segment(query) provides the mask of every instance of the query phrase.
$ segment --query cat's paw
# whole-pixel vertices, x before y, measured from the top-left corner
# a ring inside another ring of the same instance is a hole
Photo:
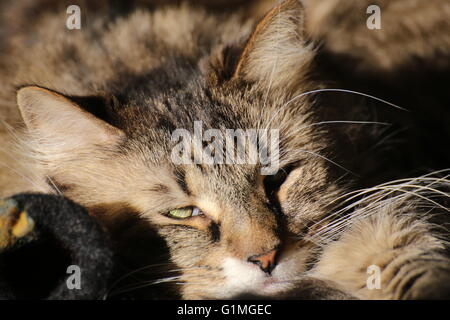
[[[450,299],[450,261],[447,257],[435,252],[427,252],[414,257],[407,255],[399,256],[384,268],[381,274],[381,288],[378,290],[370,290],[368,294],[368,299],[384,299],[409,300]]]
[[[22,239],[28,235],[32,232],[35,226],[34,220],[32,219],[24,208],[21,208],[18,202],[11,198],[8,199],[0,200],[0,251],[11,246],[16,243],[18,239]]]
[[[402,296],[403,299],[412,300],[410,299],[419,300],[430,300],[443,299],[445,300],[450,299],[450,265],[448,262],[444,265],[439,264],[435,265],[433,264],[429,266],[428,270],[424,271],[424,272],[412,277],[409,281]]]

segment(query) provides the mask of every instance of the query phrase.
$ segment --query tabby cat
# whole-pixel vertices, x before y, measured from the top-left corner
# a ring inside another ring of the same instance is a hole
[[[5,1],[1,3],[0,114],[3,120],[0,132],[0,197],[27,191],[62,194],[82,205],[107,228],[118,244],[125,269],[123,278],[111,289],[110,298],[131,294],[135,297],[203,299],[252,297],[271,298],[374,299],[407,299],[450,298],[449,221],[450,183],[446,169],[450,165],[448,90],[450,51],[450,3],[445,0],[354,0],[218,1],[213,8],[205,1],[162,5],[160,1],[128,1],[121,5],[114,1]],[[261,175],[261,164],[174,164],[171,154],[175,144],[171,135],[177,128],[192,131],[195,122],[200,120],[203,130],[215,129],[225,134],[226,129],[270,129],[279,132],[279,169],[274,175]],[[82,14],[81,30],[66,29],[66,6],[79,4]],[[376,4],[381,10],[381,29],[367,29],[367,7]],[[262,19],[259,14],[272,6]]]

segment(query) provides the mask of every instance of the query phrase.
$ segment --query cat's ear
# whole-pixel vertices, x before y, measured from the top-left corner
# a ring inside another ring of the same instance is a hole
[[[232,78],[236,79],[239,78],[249,81],[256,81],[274,88],[288,88],[296,85],[305,75],[314,54],[312,47],[308,42],[304,26],[304,9],[299,0],[287,0],[272,9],[259,23],[245,45],[235,65]]]
[[[122,131],[81,108],[77,103],[62,95],[49,90],[34,86],[29,86],[20,89],[17,93],[17,102],[24,121],[30,134],[39,142],[39,152],[46,154],[60,154],[83,151],[96,146],[112,146],[120,141],[124,135]]]

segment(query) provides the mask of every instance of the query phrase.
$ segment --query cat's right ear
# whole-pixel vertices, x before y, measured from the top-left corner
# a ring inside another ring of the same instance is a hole
[[[36,141],[35,147],[42,155],[51,155],[52,159],[59,157],[64,158],[71,154],[76,154],[80,152],[87,152],[99,147],[110,147],[119,143],[124,136],[123,132],[117,128],[86,111],[75,102],[63,95],[46,89],[35,86],[29,86],[20,89],[17,93],[17,101],[22,117],[30,135]]]
[[[229,76],[229,79],[239,79],[249,82],[257,82],[266,87],[288,89],[297,86],[306,75],[314,55],[314,50],[306,35],[304,23],[304,8],[299,0],[286,0],[274,8],[260,21],[247,41],[239,50],[235,47],[229,47],[222,51],[221,55],[214,55],[211,64],[216,67],[212,69],[222,71],[221,76]]]

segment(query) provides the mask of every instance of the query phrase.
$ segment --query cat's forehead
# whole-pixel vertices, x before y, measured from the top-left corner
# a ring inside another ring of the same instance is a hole
[[[153,76],[143,85],[136,89],[122,91],[127,94],[121,112],[126,121],[126,131],[129,137],[128,148],[143,166],[155,168],[164,164],[164,175],[169,176],[174,180],[180,180],[175,173],[181,172],[188,185],[192,185],[199,194],[205,190],[227,190],[226,186],[230,185],[229,192],[243,192],[235,190],[256,186],[261,180],[261,176],[277,174],[280,165],[280,149],[288,150],[284,141],[288,128],[297,128],[302,119],[286,118],[277,109],[283,107],[285,99],[269,99],[260,91],[250,86],[240,86],[235,84],[219,86],[210,85],[202,75],[185,75],[179,82],[166,80],[166,85],[163,89],[155,85]],[[237,142],[224,151],[222,158],[207,162],[202,156],[197,157],[196,150],[207,151],[211,144],[218,141],[225,150],[228,137]],[[184,142],[188,143],[189,154],[187,163],[174,158],[174,149]],[[233,159],[227,157],[230,149],[238,155]],[[239,143],[244,144],[244,151],[239,151]],[[265,153],[266,158],[261,161],[261,154]],[[269,172],[261,171],[265,167],[269,167]]]
[[[126,119],[125,123],[130,131],[143,125],[151,130],[156,129],[169,130],[192,127],[195,120],[202,120],[205,127],[216,128],[224,127],[233,128],[255,126],[252,122],[258,112],[258,105],[263,105],[258,101],[258,97],[251,93],[243,87],[237,86],[217,85],[208,80],[196,64],[190,63],[184,59],[178,58],[168,65],[163,65],[143,75],[121,75],[107,87],[114,88],[111,93],[118,96],[120,101],[114,111],[122,115],[121,118]]]
[[[181,90],[168,90],[169,93],[154,95],[144,96],[139,100],[132,101],[133,106],[139,112],[139,117],[134,118],[135,122],[147,122],[149,128],[153,129],[172,130],[184,128],[193,128],[196,121],[202,121],[203,125],[206,129],[222,129],[226,128],[231,129],[245,129],[257,125],[256,121],[252,121],[256,112],[253,102],[246,100],[234,98],[240,94],[238,91],[234,92],[221,93],[214,89],[200,86]],[[148,123],[149,119],[152,123]]]

